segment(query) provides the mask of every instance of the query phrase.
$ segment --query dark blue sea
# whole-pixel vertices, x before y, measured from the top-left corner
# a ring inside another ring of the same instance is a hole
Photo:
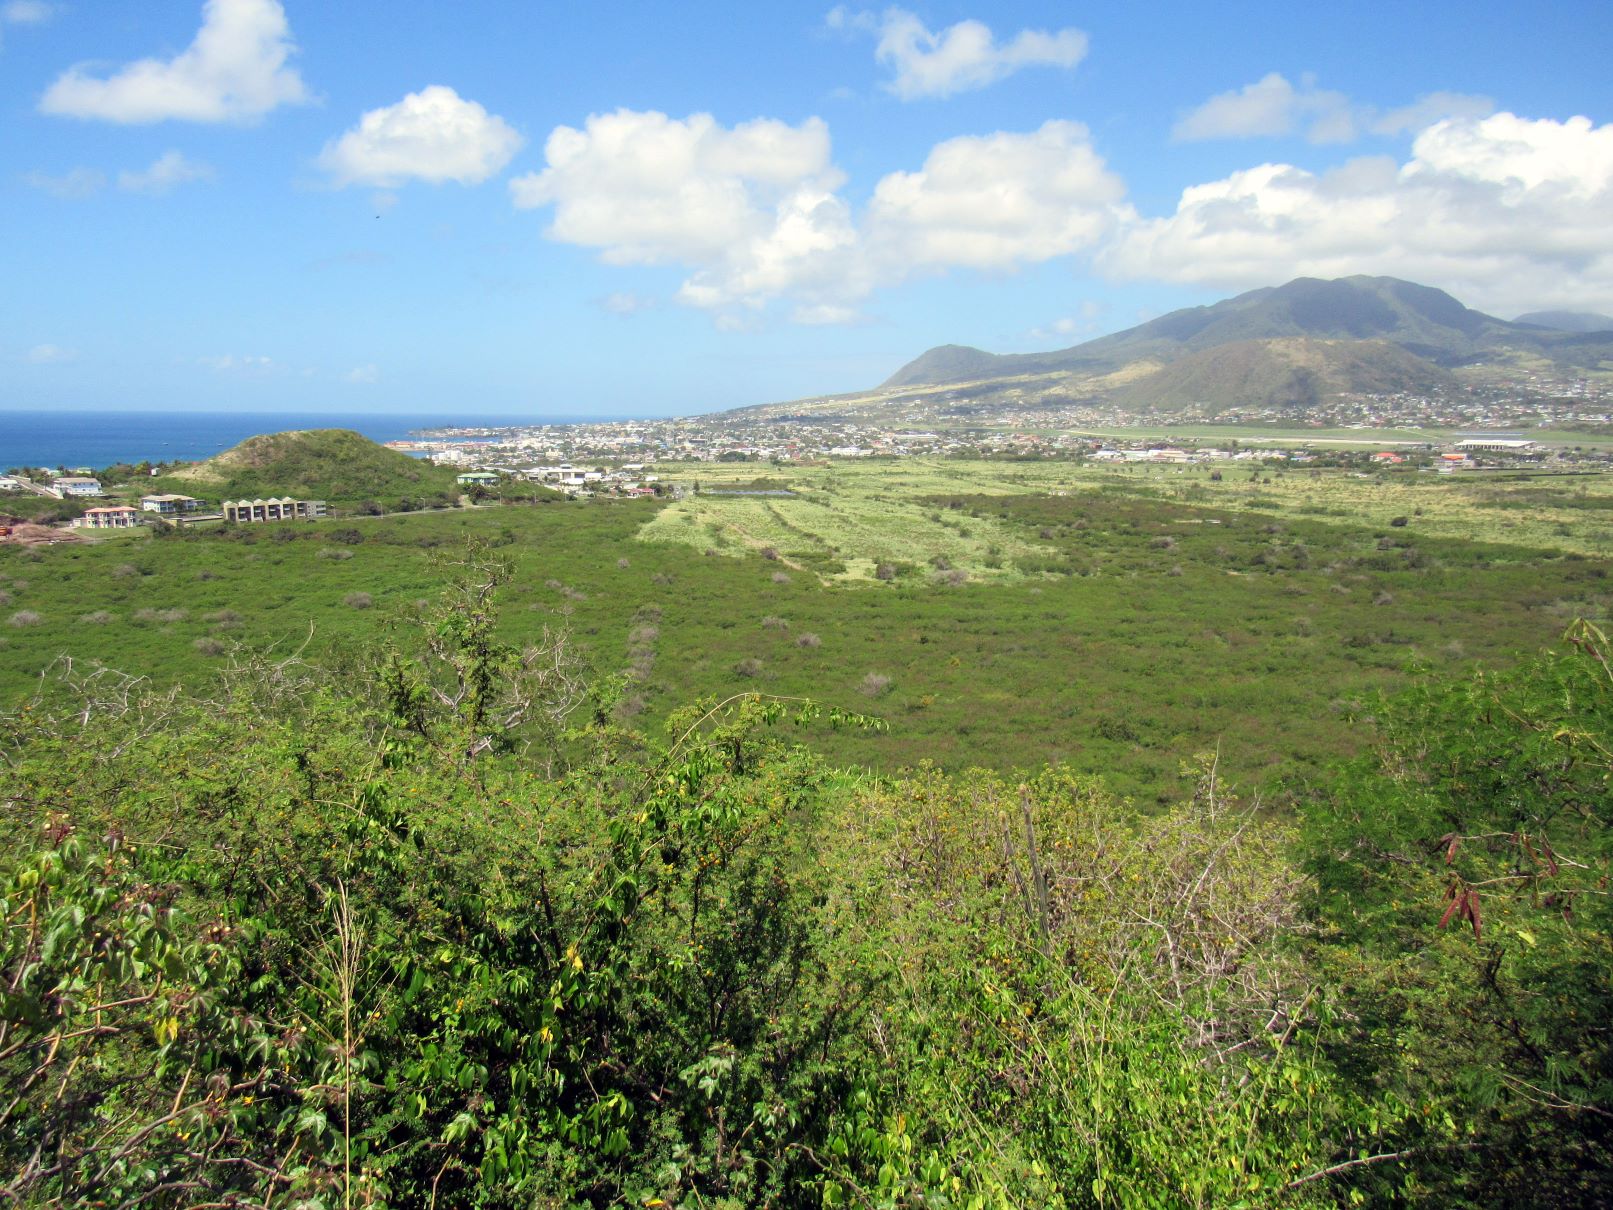
[[[574,423],[602,417],[491,416],[306,413],[206,413],[182,412],[0,411],[0,472],[13,466],[103,468],[119,462],[193,461],[208,458],[258,434],[313,428],[343,428],[355,430],[377,442],[408,438],[414,431],[448,425],[469,427]]]

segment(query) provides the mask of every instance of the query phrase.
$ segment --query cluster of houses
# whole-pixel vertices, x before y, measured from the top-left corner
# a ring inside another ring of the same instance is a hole
[[[141,496],[138,508],[132,505],[115,505],[92,507],[71,523],[77,528],[102,529],[128,529],[157,520],[175,522],[188,519],[202,519],[203,502],[191,496],[170,493]],[[325,501],[279,498],[232,501],[223,501],[217,514],[207,514],[209,518],[240,524],[324,518],[328,513]]]
[[[1105,446],[1092,451],[1088,456],[1092,461],[1111,463],[1193,463],[1225,460],[1247,462],[1263,462],[1270,460],[1306,461],[1310,456],[1304,451],[1288,449],[1259,449],[1251,448],[1232,450],[1213,448],[1197,448],[1190,450],[1174,447],[1141,446],[1134,448],[1114,448]]]
[[[189,496],[174,494],[154,494],[141,496],[139,507],[122,505],[88,508],[83,516],[74,520],[73,525],[80,528],[116,529],[129,528],[146,523],[149,519],[141,514],[152,513],[161,518],[171,519],[197,512],[201,507],[201,501]],[[94,480],[80,481],[94,484],[95,491],[78,491],[70,494],[84,496],[101,494],[99,483]],[[64,481],[58,478],[54,485],[60,488]]]
[[[292,520],[312,520],[328,516],[326,501],[282,497],[277,498],[231,501],[222,502],[221,510],[225,522],[243,524]]]
[[[456,476],[457,483],[463,486],[493,487],[504,478],[512,478],[546,485],[571,494],[607,492],[625,496],[653,496],[658,478],[644,463],[626,463],[613,471],[602,468],[585,468],[563,463],[558,465],[536,466],[518,469],[480,470],[464,472]]]

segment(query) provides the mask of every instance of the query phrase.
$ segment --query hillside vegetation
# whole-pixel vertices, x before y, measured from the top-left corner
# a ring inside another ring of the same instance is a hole
[[[1606,620],[1613,602],[1613,530],[1605,522],[1613,486],[1604,476],[1512,482],[1429,475],[1265,474],[1078,468],[1070,464],[907,460],[793,469],[779,478],[796,496],[685,495],[680,501],[571,502],[226,530],[152,539],[134,535],[34,552],[0,551],[0,705],[25,699],[62,656],[151,678],[157,687],[201,685],[236,654],[271,649],[337,661],[440,589],[466,539],[489,541],[514,564],[499,631],[516,644],[563,626],[599,676],[625,678],[617,714],[652,731],[690,697],[756,691],[856,703],[888,720],[888,732],[809,727],[805,735],[830,761],[892,773],[926,759],[951,770],[981,764],[1005,771],[1061,761],[1149,807],[1181,794],[1180,752],[1220,747],[1227,775],[1268,796],[1288,796],[1361,742],[1343,715],[1376,689],[1403,685],[1413,662],[1504,667],[1548,641],[1576,616]],[[701,466],[702,487],[746,487],[755,468]]]
[[[213,458],[152,481],[151,490],[189,493],[213,500],[267,498],[273,496],[320,499],[348,506],[373,502],[392,509],[406,503],[418,507],[452,504],[458,495],[454,472],[381,446],[351,430],[329,429],[284,432],[253,437]]]
[[[1371,702],[1371,747],[1281,816],[1241,798],[1216,759],[1181,749],[1190,785],[1151,819],[1068,768],[875,777],[838,771],[791,740],[817,726],[871,732],[880,724],[855,710],[754,692],[682,703],[663,729],[636,731],[612,716],[622,685],[585,674],[564,632],[501,640],[498,601],[515,569],[473,544],[437,597],[328,664],[285,651],[240,655],[188,693],[153,692],[107,673],[59,672],[0,720],[0,1087],[0,1191],[20,1205],[328,1207],[1015,1207],[1594,1206],[1613,1198],[1608,779],[1613,776],[1613,685],[1607,640],[1591,625],[1506,673],[1419,674],[1404,695]]]
[[[1341,341],[1289,338],[1236,342],[1185,355],[1110,392],[1109,398],[1119,405],[1168,409],[1190,416],[1196,406],[1207,403],[1217,409],[1228,401],[1241,401],[1303,417],[1341,393],[1429,395],[1455,387],[1455,376],[1394,344],[1381,340]]]

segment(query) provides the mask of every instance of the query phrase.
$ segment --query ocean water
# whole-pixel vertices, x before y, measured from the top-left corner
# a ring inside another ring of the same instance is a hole
[[[11,467],[105,467],[118,462],[193,461],[208,458],[258,434],[310,428],[347,428],[380,442],[407,438],[413,431],[445,425],[467,426],[526,425],[573,423],[591,418],[573,417],[365,414],[36,411],[0,411],[0,472]]]

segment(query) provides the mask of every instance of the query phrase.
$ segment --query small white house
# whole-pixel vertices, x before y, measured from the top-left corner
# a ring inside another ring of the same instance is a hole
[[[140,525],[140,511],[130,506],[89,508],[82,517],[74,519],[72,525],[77,528],[132,528]]]
[[[62,496],[91,497],[98,497],[102,495],[102,487],[97,479],[84,477],[68,476],[55,479],[53,485]]]
[[[140,506],[143,511],[149,511],[165,516],[193,512],[199,508],[201,502],[189,496],[176,494],[157,494],[142,496]]]

